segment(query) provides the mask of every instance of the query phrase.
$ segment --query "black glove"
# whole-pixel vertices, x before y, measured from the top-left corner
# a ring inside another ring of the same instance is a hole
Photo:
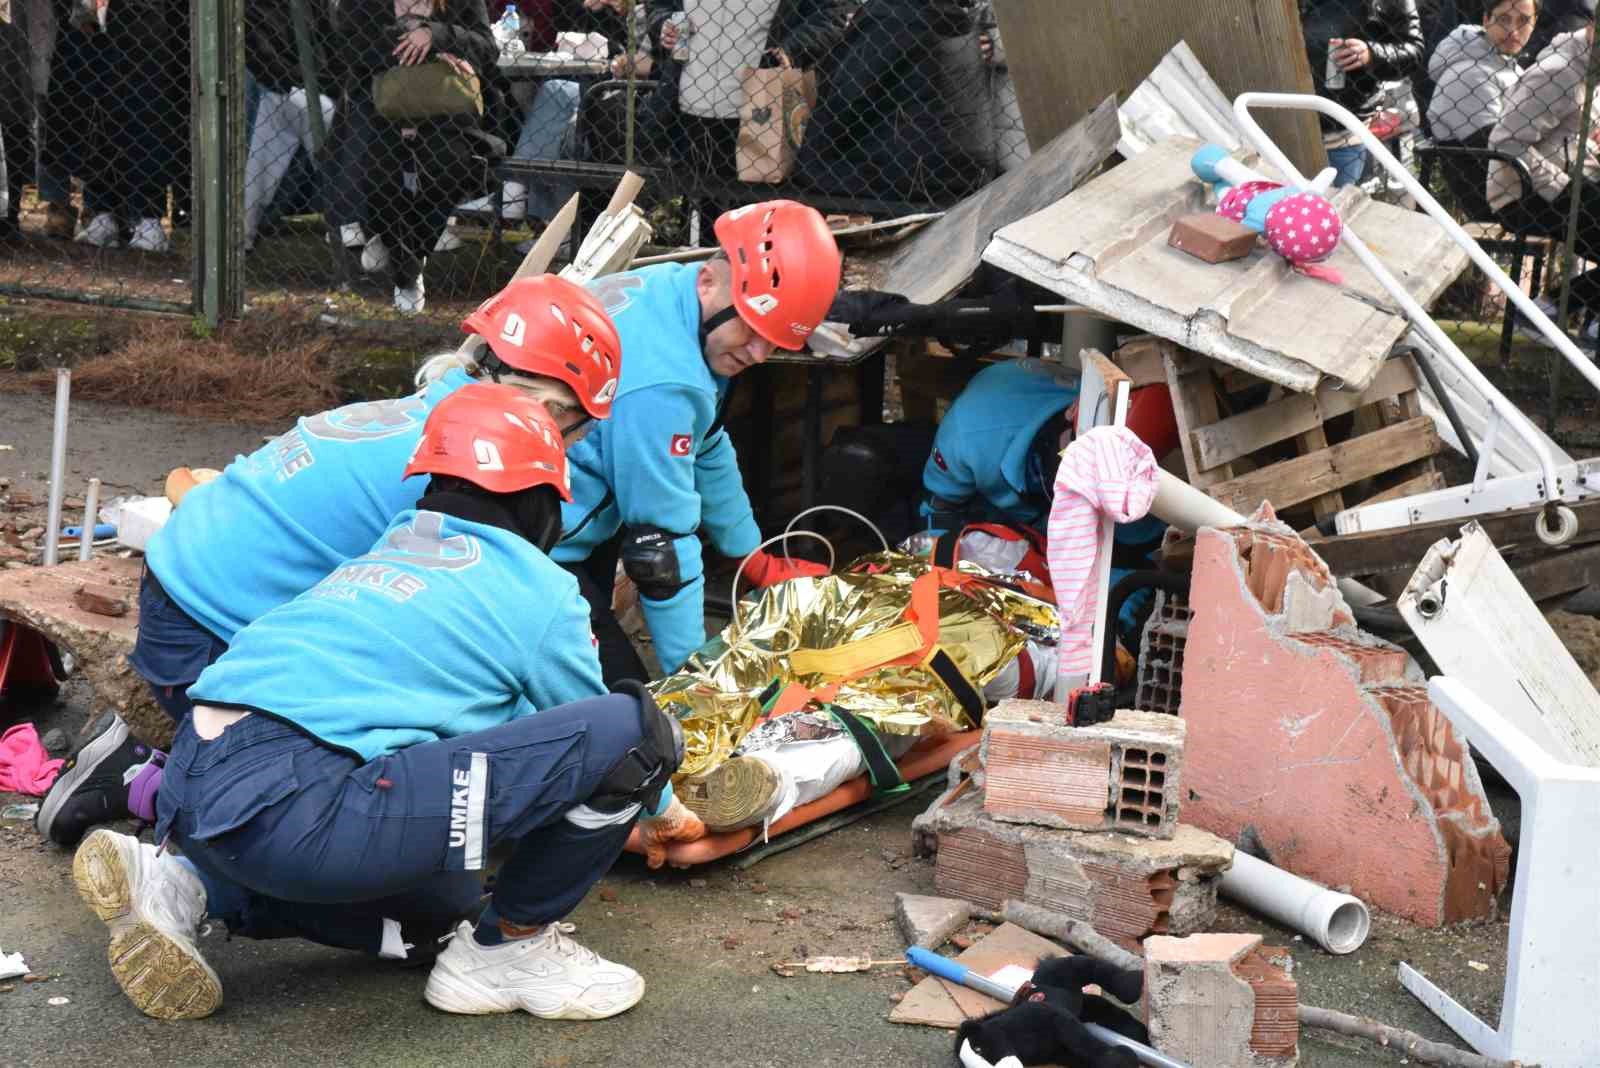
[[[837,293],[825,319],[829,321],[847,324],[856,336],[874,336],[876,331],[871,327],[880,321],[899,322],[895,316],[885,314],[911,305],[904,295],[870,290],[842,290]],[[858,325],[866,329],[857,329]]]

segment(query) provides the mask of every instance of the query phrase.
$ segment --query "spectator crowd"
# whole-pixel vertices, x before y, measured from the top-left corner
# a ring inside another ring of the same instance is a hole
[[[427,257],[460,247],[449,220],[498,214],[513,225],[548,220],[572,190],[560,175],[518,161],[640,162],[709,187],[736,180],[747,79],[753,70],[795,71],[815,76],[814,98],[782,180],[802,194],[950,202],[1026,158],[1028,148],[990,0],[520,0],[251,0],[243,6],[246,128],[244,239],[249,252],[289,214],[320,213],[366,271],[392,282],[395,307],[410,313],[424,308]],[[1573,207],[1568,180],[1578,152],[1588,175],[1600,178],[1599,132],[1578,145],[1585,73],[1594,33],[1594,0],[1299,0],[1314,88],[1390,139],[1392,85],[1410,83],[1424,137],[1448,149],[1442,174],[1464,211],[1515,227],[1554,227]],[[89,245],[164,252],[189,215],[190,0],[11,0],[11,19],[0,23],[0,140],[8,185],[6,228],[17,230],[24,184],[35,187],[36,233]],[[1358,137],[1324,117],[1324,141],[1339,184],[1360,181],[1372,165]],[[1600,190],[1586,181],[1577,207],[1600,218]],[[1600,274],[1575,289],[1583,303],[1600,307]]]

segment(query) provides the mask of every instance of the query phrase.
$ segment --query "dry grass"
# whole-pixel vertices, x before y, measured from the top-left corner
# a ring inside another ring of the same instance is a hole
[[[196,337],[188,323],[169,321],[142,323],[112,351],[73,363],[73,396],[157,409],[184,415],[264,423],[279,422],[336,405],[342,397],[330,359],[335,347],[333,339],[293,325],[256,326],[231,323],[209,337]],[[28,386],[53,390],[54,376],[50,371],[26,375]]]

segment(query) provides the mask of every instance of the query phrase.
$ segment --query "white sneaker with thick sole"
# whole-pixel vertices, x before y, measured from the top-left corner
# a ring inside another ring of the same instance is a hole
[[[87,244],[100,248],[117,248],[121,246],[120,226],[116,218],[111,213],[98,213],[74,237],[75,242]]]
[[[101,828],[92,832],[77,850],[73,863],[73,880],[82,899],[110,928],[108,959],[117,982],[137,1008],[146,1015],[163,1019],[188,1019],[208,1016],[222,1004],[221,980],[204,959],[194,940],[206,908],[206,892],[197,877],[179,859],[135,838]]]
[[[170,240],[159,219],[155,218],[144,218],[139,221],[129,242],[128,247],[137,250],[162,253],[170,250]]]
[[[508,221],[521,221],[526,219],[528,199],[526,185],[508,182],[503,185],[501,201],[501,219]],[[492,195],[485,195],[458,205],[456,211],[461,214],[489,216],[493,214],[494,206]]]
[[[447,222],[446,226],[441,232],[432,250],[435,253],[445,253],[454,251],[464,247],[465,241],[450,228],[458,221],[452,216]]]
[[[366,243],[366,237],[360,223],[345,223],[340,228],[340,238],[344,247],[348,249],[359,249],[364,247]]]
[[[363,248],[360,260],[362,269],[365,273],[377,273],[387,270],[390,264],[390,254],[381,236],[373,236]]]
[[[395,309],[403,314],[416,314],[425,310],[426,303],[425,296],[425,287],[423,277],[419,275],[412,286],[406,287],[395,286],[393,299]]]
[[[472,924],[463,922],[432,968],[424,995],[428,1003],[444,1011],[462,1014],[491,1014],[521,1010],[545,1019],[597,1020],[616,1015],[634,1006],[644,995],[644,980],[631,968],[605,960],[567,936],[559,924],[549,924],[540,935],[486,947],[475,943]]]

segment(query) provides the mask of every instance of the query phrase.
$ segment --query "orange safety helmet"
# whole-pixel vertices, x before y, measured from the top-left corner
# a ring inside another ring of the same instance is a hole
[[[540,485],[553,486],[565,501],[571,501],[569,470],[561,431],[542,404],[513,386],[475,381],[455,391],[439,402],[425,422],[423,433],[405,471],[404,478],[423,473],[457,477],[493,493],[509,494]]]
[[[516,279],[481,305],[462,322],[462,331],[482,336],[500,363],[514,371],[556,379],[570,386],[589,415],[598,419],[608,418],[620,375],[621,343],[615,326],[599,301],[582,286],[550,274]]]
[[[742,319],[758,334],[785,350],[800,350],[816,326],[823,321],[835,297],[841,280],[842,256],[823,216],[811,207],[789,200],[772,200],[734,209],[717,218],[713,228],[719,243],[731,262],[734,305]]]
[[[1125,426],[1149,447],[1158,462],[1181,443],[1170,389],[1166,384],[1156,383],[1135,389],[1130,394]],[[1065,417],[1067,428],[1075,431],[1079,406],[1076,400],[1067,408]]]

